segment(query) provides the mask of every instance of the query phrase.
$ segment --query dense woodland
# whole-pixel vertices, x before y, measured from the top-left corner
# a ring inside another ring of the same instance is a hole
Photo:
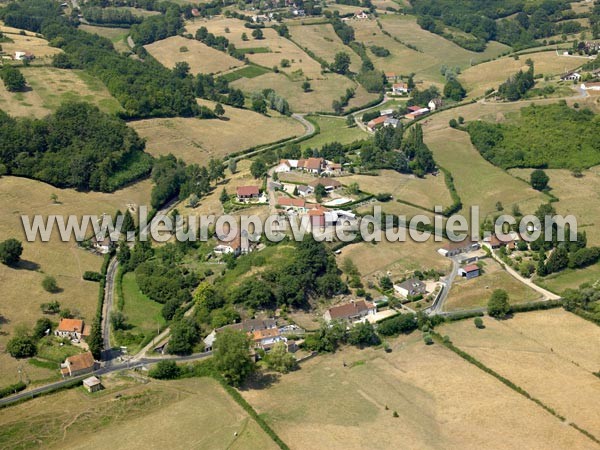
[[[13,118],[0,111],[0,162],[4,167],[3,171],[15,175],[38,179],[59,187],[73,187],[83,190],[113,191],[120,187],[149,173],[152,166],[152,158],[143,152],[144,144],[135,131],[130,128],[120,119],[100,112],[98,108],[87,103],[65,103],[57,111],[43,119]]]
[[[485,159],[505,169],[516,167],[580,169],[600,164],[600,116],[593,114],[589,109],[577,110],[568,106],[563,101],[557,104],[541,106],[533,105],[522,109],[519,117],[510,123],[494,124],[481,121],[472,122],[467,127],[472,142]]]
[[[526,2],[522,0],[478,0],[474,1],[460,0],[413,0],[413,6],[420,26],[429,31],[440,34],[467,49],[475,51],[485,51],[487,41],[495,40],[516,48],[521,48],[534,45],[536,39],[541,39],[564,33],[576,33],[582,30],[581,24],[571,19],[578,18],[567,0],[544,0],[540,2]],[[452,27],[470,35],[466,37],[461,33],[452,33]]]

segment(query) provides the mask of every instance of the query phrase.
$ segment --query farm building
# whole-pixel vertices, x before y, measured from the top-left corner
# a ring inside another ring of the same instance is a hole
[[[581,84],[581,89],[586,90],[600,91],[600,82],[594,82],[592,83],[585,83]]]
[[[384,125],[387,119],[387,117],[383,116],[381,116],[374,119],[373,119],[367,123],[367,127],[369,131],[373,132],[378,128]]]
[[[404,116],[406,118],[410,120],[413,120],[421,116],[430,112],[429,108],[426,108],[418,106],[411,106],[407,108],[410,112]]]
[[[245,202],[245,201],[253,199],[257,199],[260,195],[260,191],[259,187],[255,186],[238,186],[236,192],[237,200],[241,202]]]
[[[217,336],[217,334],[227,329],[231,329],[244,332],[253,335],[254,332],[259,331],[274,330],[279,332],[275,319],[250,319],[248,320],[244,320],[239,323],[228,325],[215,329],[204,339],[205,351],[211,351]]]
[[[392,72],[386,72],[385,75],[387,82],[392,83],[396,82],[399,77],[394,73]]]
[[[312,186],[304,185],[300,185],[296,187],[299,196],[305,197],[312,194],[314,192],[314,188]]]
[[[91,377],[84,379],[82,383],[83,383],[84,388],[90,393],[96,392],[103,389],[100,379],[95,376],[91,376]]]
[[[224,237],[217,239],[217,246],[212,250],[216,254],[233,254],[234,256],[238,256],[242,254],[246,254],[251,252],[253,248],[253,245],[248,237],[242,238],[239,234],[229,240]]]
[[[468,239],[458,242],[449,242],[442,247],[438,251],[442,256],[451,257],[458,255],[462,253],[467,253],[471,251],[477,250],[480,248],[480,244],[476,241]]]
[[[403,82],[398,82],[400,83],[394,83],[392,86],[392,93],[395,95],[405,95],[409,93],[410,89],[409,89],[407,84]]]
[[[61,364],[61,374],[63,377],[72,376],[77,376],[92,372],[96,369],[98,365],[95,360],[91,352],[87,352],[66,358],[65,362]]]
[[[392,116],[394,112],[394,109],[385,109],[380,111],[380,116]]]
[[[338,320],[350,322],[354,322],[362,320],[368,315],[372,315],[376,313],[376,308],[373,303],[363,300],[357,300],[349,303],[333,307],[327,310],[324,314],[324,320],[329,323],[334,320]]]
[[[64,318],[61,319],[57,328],[55,331],[55,336],[68,338],[72,340],[80,340],[89,334],[89,330],[86,329],[84,321],[80,319],[74,319]]]
[[[472,264],[459,269],[458,274],[463,277],[465,277],[468,279],[477,278],[480,274],[480,270],[478,266],[474,264]]]
[[[318,185],[322,185],[327,191],[332,191],[341,187],[342,185],[338,180],[324,177],[326,178],[320,178],[313,181],[309,183],[309,186],[313,187],[315,190]]]
[[[416,278],[411,278],[399,284],[395,284],[394,287],[395,292],[402,296],[406,298],[425,294],[427,293],[425,284],[420,280]]]
[[[581,79],[581,75],[577,72],[568,72],[562,75],[561,75],[560,79],[563,81],[578,81]]]
[[[320,174],[324,167],[325,163],[324,158],[310,158],[306,159],[302,159],[298,160],[297,168],[304,171],[315,174]]]
[[[283,196],[278,198],[277,202],[278,206],[282,207],[286,209],[301,210],[306,210],[306,203],[304,199],[292,198]]]
[[[441,98],[437,97],[429,101],[428,106],[428,107],[430,111],[434,111],[437,109],[438,109],[443,106],[443,102]]]
[[[515,241],[513,237],[508,237],[502,239],[495,235],[493,235],[490,237],[485,239],[483,245],[490,249],[497,249],[505,246],[512,250],[515,248]]]
[[[396,129],[399,123],[399,120],[391,117],[387,117],[384,123],[384,127],[386,127],[390,126]]]

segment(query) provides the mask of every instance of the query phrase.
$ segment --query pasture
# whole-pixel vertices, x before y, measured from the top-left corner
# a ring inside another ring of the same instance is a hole
[[[150,197],[151,181],[143,181],[113,193],[83,193],[68,189],[59,189],[40,182],[22,178],[6,176],[0,178],[0,234],[2,240],[13,237],[22,241],[24,249],[21,263],[15,268],[0,265],[0,283],[3,288],[2,302],[0,312],[3,321],[0,336],[0,387],[18,381],[17,366],[24,365],[3,351],[16,326],[23,324],[31,328],[37,319],[41,317],[40,304],[56,300],[65,308],[89,321],[93,318],[98,298],[98,283],[83,281],[82,276],[86,270],[98,271],[102,263],[102,258],[78,247],[74,241],[61,242],[57,230],[52,234],[49,242],[26,242],[21,223],[21,215],[33,216],[39,214],[45,217],[50,214],[66,216],[73,214],[79,217],[84,214],[113,214],[118,209],[125,212],[127,205],[147,205]],[[61,291],[53,294],[46,292],[40,284],[46,275],[54,276]],[[27,366],[27,373],[31,380],[47,378],[48,374]],[[58,203],[54,204],[50,197],[53,193],[58,196]]]
[[[129,33],[129,28],[114,28],[84,24],[79,25],[79,30],[85,31],[92,34],[96,34],[107,38],[111,40],[116,50],[120,52],[127,52],[131,50],[126,41],[126,39]]]
[[[517,204],[523,213],[534,212],[541,203],[547,202],[547,197],[535,190],[527,183],[517,179],[501,169],[486,161],[473,146],[467,133],[448,127],[448,121],[461,115],[468,121],[478,119],[494,121],[503,121],[505,112],[518,110],[522,104],[487,104],[483,105],[478,103],[461,107],[459,112],[452,110],[442,112],[422,121],[425,142],[433,152],[435,161],[452,173],[457,191],[461,197],[464,211],[475,205],[479,206],[481,219],[496,212],[496,204],[499,200],[507,212],[511,210],[512,205]]]
[[[318,124],[320,131],[317,135],[301,143],[302,149],[309,148],[319,148],[328,143],[335,142],[339,142],[343,144],[348,144],[358,140],[366,139],[370,136],[358,127],[348,127],[346,123],[346,119],[341,117],[323,116],[311,116],[310,119]]]
[[[550,179],[549,184],[552,194],[558,197],[559,201],[552,204],[559,214],[566,215],[570,214],[576,217],[579,231],[585,231],[589,245],[600,245],[600,166],[596,166],[582,172],[583,177],[577,178],[572,175],[571,171],[559,169],[545,170]],[[532,169],[510,169],[510,173],[525,180],[529,180]]]
[[[191,73],[195,75],[199,73],[214,74],[226,71],[240,66],[245,63],[225,53],[212,48],[194,39],[189,39],[179,36],[173,36],[166,39],[144,46],[147,51],[162,64],[171,70],[179,62],[185,62],[189,64]]]
[[[333,110],[332,102],[345,94],[348,88],[355,89],[355,95],[349,102],[348,108],[361,106],[377,98],[376,94],[369,93],[361,86],[344,76],[330,73],[309,80],[311,87],[310,92],[304,92],[302,88],[302,81],[294,81],[281,73],[268,73],[251,79],[243,78],[233,82],[232,86],[249,93],[260,91],[270,88],[286,99],[294,112],[329,112]]]
[[[304,129],[303,125],[291,118],[280,116],[268,117],[252,111],[239,109],[224,104],[225,114],[223,119],[171,118],[142,120],[129,123],[142,137],[146,138],[146,151],[154,156],[164,155],[171,153],[189,163],[207,164],[211,157],[222,158],[226,155],[258,145],[266,144],[290,137],[303,135]],[[199,100],[200,104],[213,108],[215,103],[207,100]]]
[[[459,80],[468,92],[468,97],[473,98],[483,95],[488,88],[496,88],[512,75],[521,70],[525,71],[529,67],[524,63],[530,58],[534,63],[534,68],[535,74],[542,74],[545,76],[553,77],[580,66],[588,60],[582,57],[570,57],[559,55],[554,51],[544,51],[525,55],[521,55],[518,60],[512,57],[504,57],[496,60],[483,63],[467,69],[459,76]]]
[[[390,340],[391,353],[386,353],[381,349],[365,349],[345,348],[333,354],[326,354],[303,363],[300,370],[284,376],[268,388],[257,390],[246,390],[241,393],[266,420],[286,443],[295,449],[329,448],[336,449],[388,448],[393,441],[406,448],[436,448],[455,449],[496,447],[500,441],[503,448],[593,448],[593,442],[572,428],[568,427],[536,405],[489,376],[440,345],[426,346],[418,333]],[[393,417],[394,410],[399,417]]]
[[[33,62],[34,65],[40,63],[49,63],[52,56],[62,52],[60,48],[51,47],[45,39],[35,36],[33,32],[26,31],[24,36],[19,33],[23,30],[6,26],[0,21],[0,31],[14,42],[2,42],[2,48],[3,52],[8,55],[14,56],[16,51],[28,52],[33,54],[36,58]],[[21,61],[16,63],[21,66]]]
[[[592,284],[600,282],[600,265],[599,263],[580,269],[567,269],[558,273],[554,273],[542,279],[538,278],[534,279],[535,283],[553,292],[560,293],[564,292],[567,289],[577,289],[581,284],[588,283]]]
[[[63,103],[69,101],[84,101],[98,106],[102,111],[113,114],[123,109],[116,99],[112,97],[102,82],[96,78],[81,70],[72,70],[49,67],[40,67],[33,66],[20,69],[30,89],[24,92],[8,92],[4,85],[0,85],[0,108],[10,115],[22,117],[31,117],[42,118],[55,110]]]
[[[307,48],[311,51],[318,57],[329,63],[333,63],[336,53],[341,52],[347,53],[351,59],[350,70],[358,73],[361,66],[361,61],[357,54],[344,44],[335,33],[331,24],[319,24],[317,25],[308,25],[290,26],[289,28],[292,40],[302,48]]]
[[[389,193],[393,195],[393,202],[397,199],[406,201],[432,211],[436,205],[444,207],[448,206],[452,203],[450,195],[445,183],[444,176],[441,174],[437,176],[429,175],[423,178],[419,178],[413,175],[402,174],[392,170],[381,170],[377,176],[367,175],[351,175],[343,178],[344,184],[355,182],[360,186],[361,190],[372,194]]]
[[[470,280],[457,276],[453,284],[448,297],[444,305],[445,311],[452,311],[485,307],[492,293],[496,289],[503,289],[509,294],[509,303],[514,304],[526,303],[532,301],[541,300],[541,295],[516,279],[508,273],[494,260],[490,258],[486,258],[480,261],[483,265],[482,274],[478,277]]]
[[[46,448],[62,448],[77,449],[109,447],[115,449],[138,449],[164,447],[175,449],[201,448],[222,449],[238,449],[253,448],[276,449],[276,445],[247,413],[229,397],[217,382],[209,378],[191,379],[165,382],[154,380],[147,384],[140,383],[143,378],[139,375],[133,376],[125,375],[102,377],[106,389],[90,395],[81,387],[39,398],[0,411],[0,428],[4,429],[0,437],[0,447],[9,448],[42,446]]]
[[[518,314],[510,319],[500,321],[488,318],[484,319],[485,329],[477,329],[470,320],[444,325],[439,332],[449,335],[454,344],[517,385],[564,417],[566,423],[573,423],[597,437],[600,433],[600,411],[597,407],[600,397],[600,387],[594,374],[600,365],[600,355],[596,349],[600,338],[600,330],[597,326],[561,309]]]

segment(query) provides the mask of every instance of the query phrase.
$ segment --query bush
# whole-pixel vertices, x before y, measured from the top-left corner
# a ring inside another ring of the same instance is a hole
[[[434,343],[432,338],[430,334],[426,333],[428,334],[424,334],[423,339],[425,344],[428,345],[432,345]]]
[[[379,323],[377,329],[378,333],[384,336],[391,336],[396,335],[402,333],[408,333],[416,329],[417,325],[416,316],[413,314],[402,314],[385,320]]]
[[[94,271],[85,271],[83,275],[83,279],[87,281],[90,281],[99,282],[103,280],[103,276],[99,273]]]
[[[150,377],[158,379],[165,379],[169,380],[176,379],[180,377],[182,372],[181,368],[173,361],[168,360],[164,360],[157,363],[148,373]]]
[[[496,289],[492,294],[488,302],[487,311],[489,316],[497,318],[502,318],[506,316],[510,311],[510,305],[508,300],[508,295],[505,290],[500,289]]]
[[[11,266],[17,264],[20,260],[23,249],[21,242],[13,238],[10,238],[0,243],[0,260],[3,264]]]
[[[483,321],[481,317],[477,317],[474,319],[474,323],[476,327],[476,328],[481,329],[485,328]]]
[[[42,282],[42,286],[44,290],[50,293],[55,293],[59,291],[59,289],[56,281],[54,277],[50,276],[46,276],[43,280]]]
[[[36,342],[32,337],[26,334],[15,336],[15,337],[7,342],[6,349],[11,356],[15,358],[26,358],[34,356],[37,352]]]

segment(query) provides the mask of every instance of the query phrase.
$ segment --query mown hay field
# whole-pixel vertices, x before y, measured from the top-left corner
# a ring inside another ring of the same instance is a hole
[[[404,448],[438,448],[453,449],[497,447],[500,441],[505,449],[538,448],[594,448],[594,443],[573,428],[567,426],[535,404],[483,372],[440,345],[426,346],[418,333],[390,340],[391,353],[386,353],[381,349],[364,349],[345,348],[333,354],[322,355],[302,364],[301,370],[286,375],[266,389],[244,390],[242,394],[292,449],[328,448],[335,449],[389,448],[392,442]]]
[[[81,387],[39,398],[0,411],[0,427],[4,430],[0,437],[0,448],[32,447],[81,449],[88,448],[138,449],[164,447],[175,449],[204,448],[217,449],[277,448],[273,441],[223,389],[216,381],[208,378],[192,379],[164,382],[153,380],[146,384],[139,383],[144,379],[139,375],[131,375],[109,376],[102,379],[106,389],[90,395]]]
[[[444,305],[445,311],[452,311],[485,307],[492,293],[496,289],[503,289],[508,293],[510,303],[518,304],[525,303],[542,299],[540,294],[516,279],[509,274],[494,260],[490,258],[482,259],[483,268],[481,275],[478,278],[468,279],[458,276],[453,283],[448,297]]]
[[[52,56],[63,52],[58,48],[50,46],[47,40],[35,36],[35,34],[26,30],[24,35],[20,34],[23,30],[6,26],[0,21],[0,32],[4,33],[6,37],[11,39],[14,42],[2,42],[2,49],[4,53],[14,57],[15,52],[19,51],[32,53],[35,57],[34,64],[45,63],[49,63]],[[22,63],[16,62],[20,65]]]
[[[171,153],[189,163],[207,164],[211,157],[222,158],[226,155],[258,145],[266,144],[290,137],[303,135],[304,129],[303,125],[291,118],[279,116],[275,117],[268,117],[251,111],[224,105],[225,113],[224,118],[218,119],[203,120],[195,118],[171,118],[142,120],[128,123],[146,140],[146,151],[155,156]],[[207,100],[199,100],[200,104],[213,108],[215,103]]]
[[[331,24],[319,24],[317,25],[302,25],[289,27],[291,38],[302,48],[307,48],[311,51],[318,57],[329,63],[333,63],[336,53],[341,52],[347,53],[351,59],[350,71],[359,72],[361,65],[361,61],[357,54],[344,44],[335,33]]]
[[[21,262],[16,268],[0,265],[0,284],[3,288],[2,302],[0,312],[3,319],[0,336],[0,387],[18,381],[17,365],[24,366],[31,381],[50,375],[11,357],[4,350],[16,327],[22,324],[30,328],[42,315],[40,304],[56,300],[64,307],[90,322],[97,308],[98,284],[82,280],[84,271],[98,271],[102,263],[102,258],[78,247],[74,240],[70,242],[61,242],[57,230],[53,233],[49,242],[26,242],[21,222],[21,215],[33,216],[39,214],[45,217],[50,214],[65,216],[89,214],[114,214],[117,209],[125,211],[129,205],[148,205],[151,187],[151,181],[144,181],[113,193],[83,193],[68,189],[58,189],[44,183],[22,178],[7,176],[0,178],[0,239],[15,238],[22,241],[24,249]],[[54,276],[61,291],[53,294],[46,292],[40,284],[46,275]],[[50,198],[53,193],[58,196],[58,204],[54,204]]]
[[[474,98],[483,95],[488,88],[496,88],[510,77],[515,74],[520,70],[526,71],[529,67],[524,63],[530,58],[534,63],[534,68],[535,74],[542,74],[546,76],[552,77],[573,69],[580,66],[586,62],[587,58],[557,55],[556,51],[546,51],[519,56],[519,60],[512,57],[505,57],[477,65],[467,69],[459,76],[459,80],[467,90],[469,97]]]
[[[348,144],[358,140],[366,139],[370,136],[357,126],[351,127],[347,127],[346,118],[327,116],[311,116],[310,119],[318,124],[320,133],[300,144],[302,148],[319,148],[325,144],[333,142],[339,142],[343,144]]]
[[[600,330],[597,326],[561,309],[518,314],[510,319],[500,321],[488,318],[484,319],[485,329],[477,329],[471,321],[463,321],[443,326],[440,332],[449,335],[454,344],[517,385],[564,417],[566,423],[574,423],[596,437],[600,436],[600,411],[597,407],[600,397],[600,386],[594,373],[600,365],[600,354],[597,350],[597,344],[600,340]]]
[[[0,85],[0,108],[10,115],[22,117],[32,117],[41,118],[56,110],[62,103],[70,101],[83,101],[94,104],[103,111],[112,114],[122,110],[122,108],[118,102],[109,92],[101,81],[81,70],[73,70],[32,66],[25,68],[21,68],[21,72],[25,78],[30,89],[24,92],[9,92],[4,85]]]
[[[172,69],[179,62],[185,62],[189,64],[190,68],[190,73],[195,74],[202,73],[206,74],[210,73],[215,74],[229,70],[240,66],[245,63],[225,53],[212,48],[194,39],[189,39],[179,36],[173,36],[166,39],[144,46],[147,51],[162,64],[166,67]]]

